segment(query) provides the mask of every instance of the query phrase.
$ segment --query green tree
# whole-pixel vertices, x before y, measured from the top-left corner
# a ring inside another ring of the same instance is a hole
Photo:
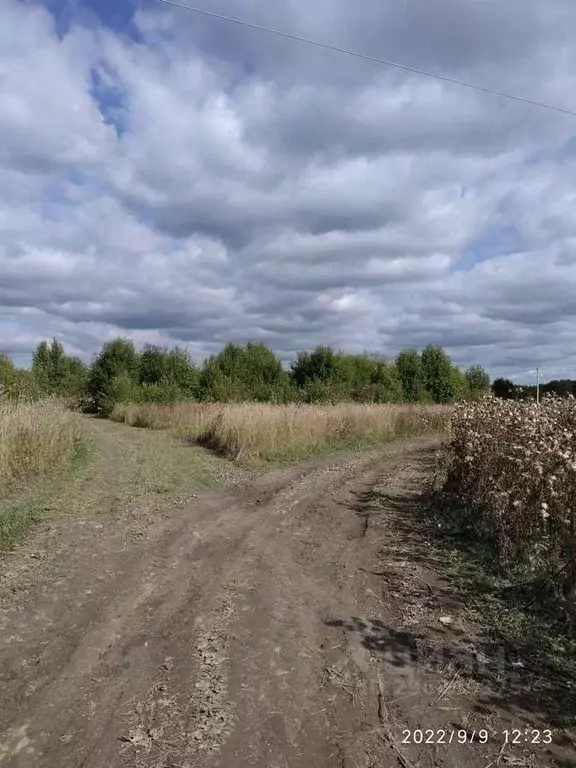
[[[200,375],[200,388],[203,398],[214,401],[238,401],[285,402],[292,397],[291,383],[288,375],[272,351],[260,342],[249,342],[245,347],[229,344],[217,355],[210,357],[205,363]]]
[[[369,386],[372,380],[377,364],[376,360],[371,356],[367,354],[351,354],[339,353],[336,357],[333,378],[340,384],[350,391],[363,388]]]
[[[302,352],[298,354],[296,361],[293,362],[291,368],[291,375],[295,385],[299,388],[304,388],[307,382],[314,380],[321,381],[326,383],[334,378],[337,365],[337,358],[331,347],[321,346],[317,346],[312,353],[306,352]]]
[[[502,399],[517,399],[518,395],[518,389],[513,382],[505,378],[499,378],[495,379],[492,385],[492,391],[495,396]]]
[[[453,386],[454,381],[452,361],[441,347],[432,345],[428,345],[421,354],[421,362],[424,387],[433,401],[438,404],[443,404],[453,402],[455,393]]]
[[[242,374],[243,350],[239,345],[228,343],[219,354],[209,357],[205,362],[200,375],[200,389],[203,399],[211,401],[232,402],[240,402],[250,399]]]
[[[146,344],[139,358],[138,373],[138,379],[142,388],[141,397],[145,402],[173,402],[180,399],[197,399],[199,384],[199,372],[186,350],[176,346],[170,349],[150,344]]]
[[[159,384],[166,374],[167,350],[161,347],[150,344],[145,344],[139,359],[138,370],[139,383],[143,385]]]
[[[49,376],[51,391],[59,394],[63,393],[66,387],[69,371],[69,362],[62,344],[54,337],[49,349]]]
[[[12,360],[8,355],[4,353],[0,353],[0,382],[5,388],[10,383],[15,374],[15,369],[14,364]]]
[[[38,344],[32,358],[32,373],[41,391],[46,394],[54,394],[62,396],[80,395],[85,389],[87,377],[87,369],[79,358],[66,355],[63,346],[56,338],[49,343],[43,340]]]
[[[105,343],[101,351],[94,360],[89,371],[87,388],[94,404],[95,410],[102,415],[108,415],[112,409],[117,395],[120,389],[124,392],[127,388],[125,383],[127,379],[134,384],[138,384],[138,369],[139,357],[132,342],[123,338],[119,338]],[[118,377],[122,377],[120,385],[114,383]]]
[[[473,395],[479,395],[488,393],[490,390],[490,378],[482,366],[478,365],[473,365],[465,371],[465,376],[467,380],[470,392]]]
[[[457,367],[453,366],[451,373],[451,382],[454,401],[460,401],[468,399],[472,393],[468,379],[466,375],[460,371]]]
[[[403,388],[402,381],[397,366],[393,363],[383,361],[377,363],[371,379],[371,383],[374,387],[375,394],[374,401],[380,403],[400,403],[403,399]]]
[[[404,401],[413,403],[423,401],[425,390],[421,356],[416,349],[405,349],[399,353],[396,359],[396,366],[402,386],[403,396]]]
[[[47,341],[43,340],[37,346],[32,357],[32,371],[40,387],[43,391],[48,392],[50,387],[50,356],[49,345]]]
[[[246,389],[250,394],[251,399],[261,402],[285,402],[290,396],[291,384],[288,374],[283,368],[281,362],[267,346],[259,342],[249,342],[245,347],[242,364],[244,370],[242,377]]]
[[[114,404],[119,403],[139,402],[145,398],[142,397],[143,389],[139,385],[135,377],[123,369],[122,371],[112,378],[107,389],[107,397],[104,408],[104,412],[106,413],[113,408]]]
[[[315,378],[307,380],[302,391],[306,402],[310,403],[323,404],[331,403],[335,402],[335,393],[333,387],[331,387],[330,382]]]
[[[199,370],[192,360],[188,351],[177,346],[175,346],[168,351],[166,358],[165,379],[171,387],[176,387],[181,394],[187,399],[192,398],[197,399],[199,387]]]
[[[0,400],[24,400],[31,401],[39,399],[42,393],[35,378],[30,370],[17,369],[12,360],[7,354],[0,353]]]
[[[542,394],[546,393],[551,394],[555,394],[561,397],[574,396],[576,393],[576,381],[564,379],[565,380],[553,380],[540,386]]]
[[[85,393],[87,384],[88,372],[87,366],[78,357],[72,356],[67,358],[67,366],[68,368],[65,387],[66,394],[75,395],[81,395]]]
[[[0,401],[3,399],[12,399],[15,395],[16,370],[12,359],[6,353],[0,353]]]
[[[48,394],[63,394],[66,386],[68,371],[69,371],[68,360],[61,343],[55,337],[50,343],[43,341],[39,343],[33,355],[32,364],[32,371],[41,389]]]

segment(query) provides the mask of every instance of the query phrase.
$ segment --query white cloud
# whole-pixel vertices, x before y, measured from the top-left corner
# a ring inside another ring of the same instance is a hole
[[[108,26],[104,17],[82,15],[64,34],[42,4],[5,1],[0,8],[0,82],[0,345],[23,362],[28,351],[45,335],[60,334],[69,349],[88,357],[105,340],[121,332],[139,341],[184,342],[200,357],[227,341],[266,340],[286,359],[295,351],[321,343],[393,354],[406,344],[443,343],[460,363],[483,362],[494,374],[541,364],[551,374],[571,363],[576,330],[576,221],[574,217],[575,119],[286,41],[170,8],[151,6],[134,13],[139,39]],[[524,2],[521,15],[508,4],[368,0],[361,9],[349,0],[312,4],[298,0],[279,5],[218,0],[215,9],[438,72],[575,109],[576,55],[568,32],[576,23],[576,7],[561,0]]]
[[[60,167],[94,166],[112,147],[112,137],[89,93],[90,61],[94,53],[95,42],[90,31],[78,28],[61,41],[55,35],[52,17],[47,11],[35,5],[19,4],[10,1],[2,6],[0,31],[2,98],[0,102],[0,157],[2,164],[32,173],[56,171]],[[13,30],[25,30],[16,35]]]

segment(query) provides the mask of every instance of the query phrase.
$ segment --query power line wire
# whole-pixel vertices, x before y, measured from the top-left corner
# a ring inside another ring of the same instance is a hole
[[[549,110],[576,117],[575,111],[493,89],[413,67],[335,45],[315,40],[277,29],[196,7],[187,5],[173,0],[159,0],[160,2],[193,12],[200,15],[218,19],[267,33],[361,59],[445,82],[536,107]]]

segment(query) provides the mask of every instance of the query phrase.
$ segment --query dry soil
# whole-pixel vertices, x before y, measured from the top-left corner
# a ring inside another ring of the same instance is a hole
[[[205,490],[189,474],[219,475],[222,466],[167,437],[118,425],[92,424],[97,455],[70,491],[60,491],[53,512],[14,553],[0,556],[0,765],[6,768],[312,768],[545,766],[575,766],[574,734],[553,708],[558,696],[526,695],[533,682],[525,662],[482,643],[485,630],[468,610],[470,598],[450,579],[443,555],[414,514],[435,464],[436,439],[400,440],[379,449],[334,456],[252,477],[232,473],[225,488]],[[160,480],[141,490],[148,456],[158,453],[165,468]],[[552,745],[532,744],[532,732],[552,730]],[[522,731],[520,744],[505,744],[505,729]],[[100,508],[112,498],[115,513]],[[480,730],[486,729],[488,743],[480,744]]]

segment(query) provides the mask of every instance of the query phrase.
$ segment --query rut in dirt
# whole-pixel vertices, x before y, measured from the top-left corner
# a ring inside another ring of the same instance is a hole
[[[465,727],[478,722],[502,729],[512,716],[501,707],[482,715],[476,709],[489,691],[485,680],[478,689],[451,678],[453,670],[430,666],[418,654],[418,641],[448,608],[456,615],[463,598],[428,567],[417,542],[401,526],[434,469],[436,439],[396,441],[379,450],[329,458],[272,473],[226,491],[208,491],[163,515],[135,539],[128,530],[84,544],[69,575],[51,580],[48,570],[28,592],[8,605],[2,616],[0,714],[0,765],[12,768],[128,768],[234,768],[245,765],[266,768],[367,768],[371,766],[485,766],[499,755],[502,743],[422,746],[402,743],[402,727],[443,729],[456,719]],[[459,639],[450,629],[443,637],[444,644]],[[461,631],[472,642],[470,626]]]

